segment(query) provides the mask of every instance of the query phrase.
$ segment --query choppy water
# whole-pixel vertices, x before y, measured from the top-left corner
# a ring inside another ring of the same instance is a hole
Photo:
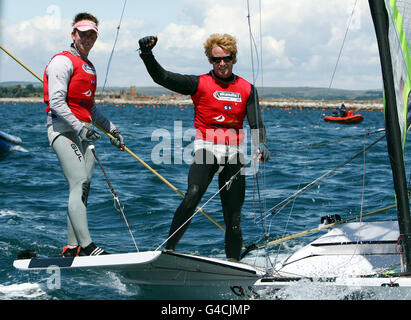
[[[46,133],[44,105],[2,103],[0,107],[0,130],[21,137],[23,144],[0,159],[0,299],[142,299],[138,286],[128,284],[115,272],[70,270],[62,272],[62,283],[59,289],[49,288],[47,281],[50,275],[45,272],[22,272],[13,268],[12,263],[21,249],[33,248],[39,255],[58,256],[66,242],[66,211],[68,191],[55,154],[49,146]],[[268,135],[268,146],[272,154],[270,161],[260,170],[259,183],[266,210],[327,171],[332,169],[381,135],[374,134],[364,137],[367,131],[373,131],[383,127],[383,114],[379,111],[362,111],[365,120],[360,124],[348,126],[323,122],[322,115],[325,111],[290,109],[265,109],[263,113]],[[391,174],[384,140],[368,151],[365,158],[360,156],[333,175],[310,190],[276,215],[267,220],[271,239],[313,228],[319,225],[321,216],[339,213],[344,219],[360,214],[363,182],[365,186],[363,213],[394,203]],[[154,249],[166,239],[173,214],[181,198],[126,152],[121,153],[109,143],[109,139],[104,136],[96,145],[96,150],[114,188],[125,206],[125,211],[140,250]],[[190,137],[193,119],[193,109],[189,107],[169,106],[118,106],[110,105],[101,107],[102,112],[120,128],[129,149],[144,160],[184,193],[189,165],[183,159],[189,141],[182,141],[182,147],[171,145],[171,164],[154,164],[151,159],[153,148],[162,141],[175,142],[164,138],[167,131],[172,139],[178,130]],[[100,168],[96,165],[88,203],[89,228],[94,242],[111,253],[136,251],[123,221],[113,206],[113,199]],[[224,256],[224,239],[223,232],[198,212],[178,247],[179,251],[215,256]],[[246,200],[243,209],[242,223],[244,243],[249,244],[261,239],[261,225],[255,223],[254,208],[258,207],[255,184],[252,176],[248,176]],[[304,237],[295,239],[273,248],[273,255],[280,254],[279,258],[294,251],[319,236],[311,234]],[[203,209],[223,225],[219,196]],[[372,219],[395,219],[395,211],[374,215]],[[216,178],[203,198],[203,203],[217,191]],[[298,290],[293,298],[300,299],[313,297],[311,289],[304,298],[304,290]],[[321,142],[334,142],[309,149],[290,150]],[[358,135],[363,137],[337,142],[333,141]],[[152,141],[153,132],[162,135],[162,139]],[[318,299],[333,298],[320,292]],[[367,175],[363,181],[364,167]],[[182,164],[176,164],[181,159]]]

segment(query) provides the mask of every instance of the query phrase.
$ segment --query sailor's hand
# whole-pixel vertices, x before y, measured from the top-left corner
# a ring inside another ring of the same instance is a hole
[[[124,139],[119,130],[118,129],[114,129],[111,133],[111,135],[114,137],[109,139],[111,143],[122,151],[124,150]]]
[[[152,54],[152,50],[156,44],[158,39],[157,36],[148,36],[141,38],[139,41],[140,50],[141,54],[143,54],[147,55]]]
[[[260,162],[264,162],[268,161],[270,157],[270,153],[267,147],[264,143],[263,143],[259,145],[258,151],[259,153],[258,158]]]
[[[84,126],[81,130],[79,134],[79,135],[81,139],[82,140],[89,143],[93,143],[102,137],[101,136],[96,130],[90,129]]]

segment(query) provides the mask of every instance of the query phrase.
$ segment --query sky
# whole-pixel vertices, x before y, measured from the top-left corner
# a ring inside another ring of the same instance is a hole
[[[381,71],[375,34],[367,0],[158,0],[145,1],[71,0],[1,0],[0,31],[0,43],[37,74],[42,77],[46,65],[53,55],[67,49],[71,42],[71,22],[77,12],[90,12],[99,19],[99,37],[88,57],[97,68],[98,85],[102,86],[106,77],[107,67],[117,30],[119,34],[107,77],[107,87],[156,86],[149,76],[137,52],[139,39],[148,35],[158,35],[158,42],[153,52],[160,64],[169,71],[198,75],[208,72],[212,68],[204,54],[203,43],[211,33],[228,33],[236,37],[238,44],[238,58],[233,71],[259,87],[326,87],[357,90],[382,89]],[[34,77],[0,50],[0,82],[11,81],[37,81]],[[120,18],[125,3],[124,15],[119,30]],[[250,41],[250,29],[254,41]]]

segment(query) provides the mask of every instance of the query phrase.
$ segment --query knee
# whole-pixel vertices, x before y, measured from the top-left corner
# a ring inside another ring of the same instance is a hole
[[[76,183],[70,184],[70,191],[71,195],[77,198],[81,195],[81,200],[84,205],[87,206],[87,202],[89,194],[90,188],[90,181],[86,180],[81,180],[77,182]]]
[[[196,206],[200,200],[201,197],[200,190],[199,186],[195,184],[189,186],[186,194],[184,200],[184,205],[189,208],[193,208],[196,207]]]
[[[241,238],[242,233],[241,226],[238,224],[233,224],[226,226],[226,232],[232,234],[230,235],[240,236]]]
[[[82,201],[85,206],[87,206],[87,202],[90,189],[90,182],[83,182],[82,187]]]
[[[227,232],[231,233],[232,234],[241,234],[241,215],[239,214],[234,214],[236,215],[232,215],[230,219],[226,219],[225,222],[226,222],[226,226]]]
[[[195,201],[199,198],[200,194],[200,188],[198,185],[194,184],[193,184],[189,186],[187,192],[185,196],[186,199],[190,201]]]

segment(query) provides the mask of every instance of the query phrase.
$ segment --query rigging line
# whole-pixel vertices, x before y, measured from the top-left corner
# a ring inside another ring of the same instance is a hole
[[[225,188],[229,188],[232,182],[241,171],[241,169],[234,175],[218,190],[199,208],[178,228],[165,240],[159,245],[155,251],[159,250],[167,241],[171,238],[186,224],[197,214],[200,210],[201,209],[204,207],[216,196]]]
[[[263,42],[262,37],[263,39],[262,32],[262,11],[261,0],[259,0],[259,18],[260,26],[259,24],[260,30],[260,60],[261,78],[261,88],[264,89],[264,81],[263,74],[264,76],[263,67],[263,44],[262,44]]]
[[[277,244],[293,239],[304,236],[308,234],[332,228],[337,225],[343,224],[348,222],[354,220],[375,214],[380,213],[384,211],[396,208],[396,204],[394,204],[389,206],[375,210],[374,211],[355,216],[350,218],[325,225],[321,225],[321,226],[308,230],[303,231],[299,233],[286,236],[282,238],[271,241],[267,244],[271,246]],[[254,249],[259,249],[264,248],[265,244],[257,245],[253,244],[251,249],[248,251],[250,251]]]
[[[335,66],[333,71],[329,86],[327,89],[326,96],[328,96],[331,87],[334,79],[335,75],[342,53],[345,42],[351,23],[354,13],[355,8],[357,3],[357,0],[356,0],[350,16],[349,22],[347,27],[346,30],[343,40]],[[290,202],[291,201],[295,200],[301,190],[309,190],[305,188],[309,187],[307,185],[306,187],[297,191],[297,196],[290,199],[284,206]],[[292,210],[292,208],[289,214],[289,220],[291,215]],[[310,154],[312,149],[310,147]],[[320,117],[318,121],[320,122]],[[279,209],[280,211],[283,207]],[[304,170],[305,172],[305,167]]]
[[[247,0],[247,4],[248,16],[247,14],[248,25],[250,40],[251,63],[252,67],[253,83],[254,87],[255,85],[257,76],[259,71],[258,69],[259,63],[260,65],[259,59],[257,46],[251,29],[251,19],[249,4],[249,0]],[[257,64],[257,73],[256,71],[255,73],[253,47],[254,49],[256,54]]]
[[[364,136],[364,140],[363,165],[362,184],[361,201],[360,208],[359,223],[362,225],[364,201],[365,192],[366,162],[366,154],[365,150],[366,144],[366,136]],[[352,260],[356,254],[359,247],[360,239],[361,235],[360,235],[362,230],[360,228],[357,235],[357,238],[354,250],[348,260],[335,267],[335,270],[339,270],[344,267],[348,265]]]
[[[244,164],[237,172],[230,177],[222,187],[218,190],[200,207],[197,206],[197,210],[176,230],[165,240],[159,245],[155,251],[156,251],[160,248],[176,233],[187,223],[200,211],[201,212],[206,205],[218,194],[226,187],[228,190],[230,187],[232,182],[237,176],[249,163],[254,161],[257,159],[258,153],[257,151],[251,158],[248,163]],[[244,243],[242,247],[245,247]]]
[[[342,52],[344,45],[349,29],[357,2],[357,0],[356,0],[353,8],[351,14],[349,21],[343,40],[335,66],[332,75],[329,86],[325,95],[328,96],[330,89],[332,85],[333,81]],[[287,204],[291,201],[296,199],[296,197],[289,199],[289,201],[285,204]],[[288,219],[289,221],[293,209],[291,209]],[[306,189],[304,188],[297,191],[297,195],[300,190]],[[311,149],[310,147],[309,156],[311,153]],[[306,168],[307,167],[304,167],[304,173]],[[320,121],[320,117],[318,121],[319,123]],[[285,228],[284,232],[287,230]],[[288,226],[288,221],[287,224]]]
[[[358,138],[363,138],[364,134],[361,134],[362,135],[357,135],[339,139],[330,141],[313,144],[311,144],[304,146],[288,150],[275,153],[270,153],[270,156],[274,156],[292,152],[297,151],[308,149],[311,149],[315,147],[319,147],[324,145],[337,143]],[[370,132],[371,131],[367,131],[365,134],[368,135],[384,132],[386,130],[384,129],[378,129],[378,130]]]
[[[138,161],[147,169],[150,171],[174,191],[184,198],[184,194],[180,191],[172,184],[155,170],[139,157],[129,149],[125,146],[123,149]],[[200,208],[198,207],[197,207],[201,213],[223,231],[225,232],[225,228],[222,226],[214,219]],[[104,133],[110,138],[114,138],[111,134],[107,132],[101,127],[97,124],[96,123],[96,127]]]
[[[356,0],[350,16],[349,22],[347,27],[345,33],[342,44],[340,48],[339,54],[333,71],[329,86],[328,85],[327,91],[325,95],[328,96],[330,88],[331,88],[333,81],[340,59],[345,42],[351,23],[354,13],[355,8],[357,3],[357,0]],[[289,198],[290,200],[286,202],[286,204],[277,211],[281,210],[285,205],[286,205],[290,202],[296,199],[300,192],[301,193],[309,189],[310,188],[306,189],[309,185],[307,185],[307,186],[299,190],[295,193],[296,197]],[[289,220],[293,209],[291,209],[288,219]],[[311,154],[312,148],[309,148],[310,152],[308,153]],[[320,122],[320,118],[319,117],[318,123]],[[306,168],[307,167],[304,167],[304,173]],[[288,222],[287,220],[287,224],[288,226]],[[287,230],[286,228],[284,232]]]
[[[328,97],[329,96],[329,92],[332,86],[333,82],[339,63],[347,36],[351,25],[352,19],[354,15],[355,10],[357,3],[358,0],[355,0],[355,1],[347,26],[339,52],[332,74],[329,85],[325,94],[324,93],[325,97]],[[324,97],[323,100],[324,102]]]
[[[257,108],[258,100],[256,86],[256,80],[258,72],[255,75],[254,67],[253,44],[256,52],[257,68],[260,64],[259,59],[257,46],[252,32],[251,25],[251,20],[249,0],[247,0],[247,8],[248,14],[247,16],[249,33],[250,37],[250,42],[251,60],[253,76],[254,107],[256,125],[257,129],[257,136],[258,146],[266,141],[259,141],[260,137],[260,118],[263,122],[263,117],[261,113]],[[253,166],[254,170],[254,174],[253,177],[254,183],[257,189],[258,203],[259,207],[259,211],[261,219],[261,226],[263,234],[264,240],[267,243],[268,239],[267,227],[263,218],[263,210],[266,210],[265,201],[261,197],[260,186],[259,184],[258,173],[256,170],[256,162]],[[262,35],[261,28],[262,30],[261,17],[261,0],[259,1],[260,17],[260,50],[262,50]],[[263,163],[262,167],[263,187],[265,184],[265,163]],[[271,262],[268,251],[266,251],[266,262],[268,267]],[[263,139],[266,140],[266,135],[265,133]],[[262,66],[262,60],[261,63]]]
[[[103,95],[107,81],[111,62],[114,52],[117,42],[119,34],[120,28],[122,21],[126,5],[127,1],[128,0],[124,0],[124,2],[123,7],[120,19],[119,24],[117,27],[117,30],[115,39],[110,56],[109,57],[109,58],[106,71],[105,78],[102,89],[101,94],[101,100],[103,97]]]
[[[355,2],[351,13],[347,27],[345,33],[343,40],[337,59],[332,75],[329,86],[327,92],[327,96],[332,85],[336,72],[338,66],[342,53],[346,39],[352,20],[357,3],[358,0],[355,0]]]
[[[348,32],[354,13],[355,8],[357,3],[357,0],[356,0],[349,20],[348,26],[347,26],[342,45],[341,44],[340,50],[332,75],[329,86],[326,93],[326,96],[328,96],[330,89],[332,85],[333,81],[340,59],[344,45]],[[291,208],[291,210],[289,214],[289,218],[287,219],[291,219],[290,218],[293,208]],[[292,201],[295,201],[296,197],[288,201],[287,204],[291,201]],[[312,149],[310,148],[309,154],[311,154]],[[320,117],[318,121],[319,123],[320,121]],[[306,166],[304,169],[304,173],[305,171],[305,170]],[[285,228],[284,233],[286,230]],[[280,211],[282,209],[281,207]],[[297,193],[299,192],[298,190]],[[294,206],[294,202],[293,203]]]
[[[103,166],[102,165],[95,151],[95,149],[94,145],[89,145],[88,147],[92,152],[103,173],[107,183],[114,198],[116,204],[117,201],[118,207],[116,205],[115,207],[121,214],[121,216],[125,222],[136,249],[138,253],[140,251],[139,250],[131,230],[130,226],[123,210],[124,206],[123,206],[108,177]]]
[[[298,187],[297,191],[294,195],[296,196],[294,197],[290,197],[286,202],[283,207],[279,208],[278,211],[282,210],[288,203],[292,201],[292,203],[288,216],[285,226],[283,230],[283,238],[286,233],[288,229],[288,226],[291,220],[291,216],[294,209],[294,205],[297,197],[299,196],[300,192],[302,193],[310,189],[314,184],[310,186],[308,184],[305,188],[300,189],[302,179],[304,175],[304,174],[301,177]],[[275,258],[275,262],[277,259],[280,253],[281,248],[281,244],[277,250],[277,254]],[[309,149],[309,155],[310,155],[315,144],[309,146],[308,151]],[[386,130],[384,129],[378,129],[379,130],[377,130],[371,133],[375,133],[383,132]],[[307,161],[304,166],[304,173],[305,171],[308,164]],[[313,181],[312,183],[318,182],[322,181],[321,176],[318,181]],[[368,130],[365,134],[365,136],[371,134]],[[350,138],[347,138],[343,139],[339,139],[342,141]],[[329,175],[327,175],[322,178],[324,179]],[[363,137],[364,135],[363,134],[358,137]],[[329,173],[331,174],[334,172],[332,171]],[[384,134],[381,138],[385,136],[385,134]],[[264,218],[264,220],[267,216],[267,214]],[[321,143],[324,144],[328,144],[326,143]],[[271,227],[271,223],[270,221],[270,225]],[[337,168],[334,169],[337,170]]]
[[[267,211],[265,213],[265,218],[270,215],[275,215],[289,203],[305,192],[312,188],[312,187],[320,182],[332,174],[336,172],[336,171],[350,162],[358,156],[370,148],[385,137],[385,134],[376,140],[363,149],[361,150],[345,161],[339,164],[338,166],[322,175],[308,184],[304,187],[300,189],[296,192]]]
[[[253,80],[254,110],[256,119],[256,123],[258,138],[259,140],[260,136],[259,120],[262,116],[259,113],[257,107],[258,100],[257,95],[256,84],[255,82],[256,76],[254,64],[253,44],[256,51],[256,58],[258,64],[258,52],[251,28],[251,19],[250,11],[249,0],[247,0],[247,9],[248,13],[247,17],[250,40],[251,61]],[[261,215],[263,211],[261,204],[262,203],[260,190],[257,172],[254,171],[253,179],[255,180],[255,184],[257,188],[257,192],[259,207],[259,211]],[[263,232],[266,233],[266,229],[264,224],[262,221]],[[260,143],[260,141],[257,142]]]
[[[259,21],[260,49],[260,64],[261,84],[261,95],[265,94],[264,93],[264,76],[263,55],[263,43],[262,14],[262,4],[261,0],[259,0]],[[263,182],[262,180],[263,189],[266,185],[266,176],[267,175],[263,174]],[[263,202],[263,209],[265,212],[266,208],[266,202],[264,197]],[[261,119],[264,120],[264,118],[262,114],[259,115],[263,118]],[[265,168],[263,168],[263,173],[265,173]],[[265,166],[265,163],[263,163],[263,166]]]

